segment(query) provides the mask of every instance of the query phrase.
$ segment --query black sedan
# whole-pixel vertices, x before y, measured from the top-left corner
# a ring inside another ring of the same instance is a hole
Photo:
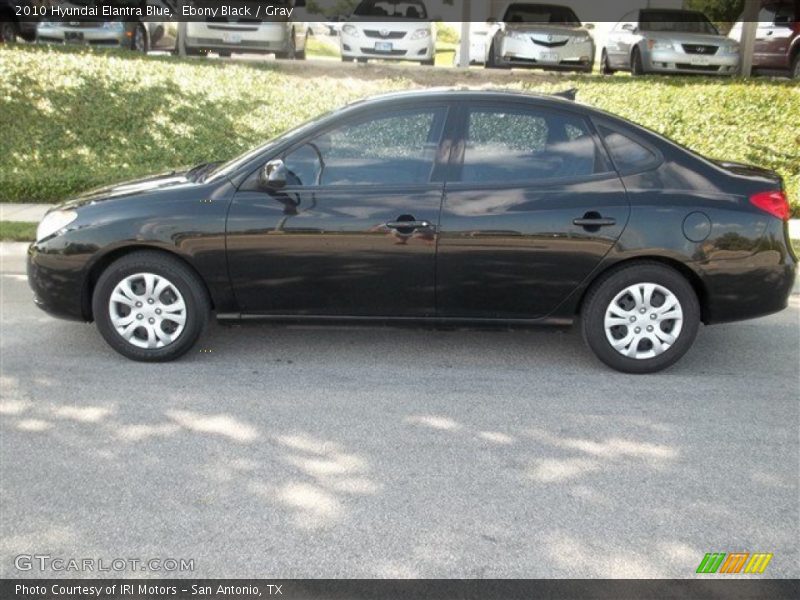
[[[676,362],[692,344],[700,325],[758,317],[784,309],[794,281],[797,260],[787,240],[788,202],[778,175],[760,168],[709,160],[632,123],[563,98],[485,91],[439,91],[395,94],[353,104],[298,128],[226,164],[213,163],[91,192],[56,208],[43,219],[29,253],[29,280],[40,307],[58,316],[96,322],[103,337],[116,351],[135,360],[162,361],[179,357],[194,346],[213,312],[219,318],[261,317],[279,321],[419,323],[465,326],[494,325],[568,324],[578,320],[588,345],[603,362],[618,370],[639,373],[658,371]]]

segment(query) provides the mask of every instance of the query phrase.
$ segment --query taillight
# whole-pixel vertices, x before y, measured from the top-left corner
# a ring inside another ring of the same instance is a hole
[[[787,197],[784,191],[771,191],[758,193],[750,197],[750,201],[753,205],[770,214],[782,220],[789,221],[791,211]]]

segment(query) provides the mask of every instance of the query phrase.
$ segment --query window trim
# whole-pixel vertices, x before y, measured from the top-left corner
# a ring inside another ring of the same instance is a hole
[[[355,111],[343,118],[334,119],[328,122],[266,155],[258,158],[256,167],[245,176],[238,189],[242,191],[264,191],[260,187],[249,185],[266,163],[276,159],[285,160],[286,156],[317,138],[334,130],[366,121],[374,117],[388,116],[395,113],[440,109],[444,110],[442,136],[436,148],[428,182],[379,184],[373,183],[332,184],[317,186],[286,186],[280,191],[305,192],[352,189],[354,190],[365,189],[397,190],[402,189],[429,189],[433,186],[442,187],[444,179],[444,172],[447,167],[447,157],[443,155],[443,148],[447,147],[450,124],[453,117],[453,103],[446,100],[433,100],[428,102],[401,102],[378,106],[370,107],[365,110]]]
[[[618,177],[618,173],[606,147],[603,143],[590,115],[575,111],[567,110],[544,103],[511,99],[509,100],[489,100],[471,101],[461,100],[454,114],[454,135],[449,164],[446,172],[445,183],[448,188],[459,189],[455,186],[471,186],[477,189],[494,188],[505,189],[535,185],[540,186],[561,185],[606,179],[610,176]],[[470,111],[476,108],[503,108],[519,112],[545,113],[570,117],[583,121],[597,151],[605,161],[608,168],[606,171],[579,176],[571,176],[521,179],[512,181],[476,182],[466,182],[461,180],[461,172],[464,162],[464,154]]]
[[[620,177],[638,174],[656,169],[662,165],[664,161],[664,157],[661,151],[657,147],[629,128],[621,127],[612,121],[605,119],[592,116],[591,119],[593,123],[600,141],[603,145],[607,156]],[[628,138],[648,150],[655,158],[641,167],[624,169],[620,168],[606,143],[605,138],[600,131],[601,127],[624,136]]]

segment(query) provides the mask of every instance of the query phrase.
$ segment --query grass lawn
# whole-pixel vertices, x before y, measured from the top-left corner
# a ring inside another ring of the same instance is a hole
[[[518,71],[455,70],[376,63],[342,70],[331,63],[295,61],[213,61],[162,56],[142,57],[120,51],[22,46],[0,49],[0,202],[53,202],[95,186],[209,160],[230,158],[309,118],[356,99],[391,90],[448,85],[513,88],[547,93],[577,86],[580,101],[610,111],[654,129],[707,156],[756,164],[777,170],[785,178],[792,202],[797,206],[800,187],[800,87],[789,81],[761,78],[748,81],[698,77],[609,77]],[[312,38],[310,53],[334,53],[334,47]],[[436,63],[452,65],[451,48],[442,43]]]
[[[0,241],[33,241],[34,239],[38,223],[32,222],[22,222],[0,221]]]

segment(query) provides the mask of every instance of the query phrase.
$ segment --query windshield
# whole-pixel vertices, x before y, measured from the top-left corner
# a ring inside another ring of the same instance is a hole
[[[260,154],[279,144],[289,137],[295,134],[300,134],[316,125],[324,119],[340,110],[340,109],[315,117],[303,123],[297,127],[286,131],[275,138],[227,162],[221,164],[207,175],[205,181],[211,182],[218,179],[231,175],[241,167]]]
[[[566,7],[534,4],[511,4],[506,12],[503,21],[507,23],[534,23],[563,24],[575,26],[581,26],[580,21],[572,10]]]
[[[428,18],[426,9],[424,3],[420,0],[364,0],[358,5],[353,14],[359,17],[371,17],[413,19],[424,20]]]
[[[719,33],[715,26],[700,12],[688,11],[676,11],[642,10],[640,20],[640,27],[641,31],[660,32],[673,32],[718,35]]]

